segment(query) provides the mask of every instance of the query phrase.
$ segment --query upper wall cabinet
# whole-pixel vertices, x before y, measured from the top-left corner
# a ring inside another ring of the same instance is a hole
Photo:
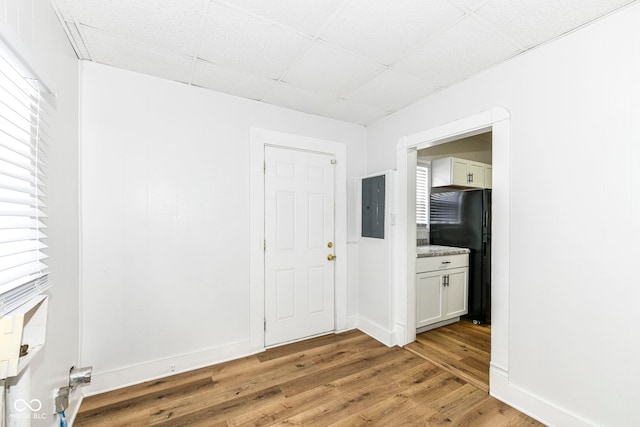
[[[431,161],[432,180],[432,187],[458,186],[462,187],[479,188],[491,188],[491,165],[473,161],[452,157],[447,157]]]

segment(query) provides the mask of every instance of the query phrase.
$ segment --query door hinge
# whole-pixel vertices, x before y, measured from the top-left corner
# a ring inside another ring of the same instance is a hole
[[[266,251],[266,240],[264,240],[263,243],[263,250]]]
[[[263,164],[263,173],[267,174],[266,173],[266,161],[264,161]]]
[[[264,320],[264,329],[265,333],[267,329],[267,323],[265,318]]]
[[[331,159],[331,164],[337,164],[337,160],[335,159]]]

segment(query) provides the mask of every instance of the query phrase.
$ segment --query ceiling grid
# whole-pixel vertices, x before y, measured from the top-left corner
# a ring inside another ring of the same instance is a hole
[[[326,117],[367,125],[407,106],[432,93],[454,84],[534,47],[559,37],[602,16],[638,0],[522,0],[507,2],[499,0],[110,0],[51,0],[79,58],[227,93]]]

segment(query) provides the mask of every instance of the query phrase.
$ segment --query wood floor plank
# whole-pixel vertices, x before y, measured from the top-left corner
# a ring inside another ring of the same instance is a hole
[[[385,400],[394,395],[397,391],[397,387],[392,384],[379,384],[377,386],[353,392],[341,394],[340,399],[336,399],[293,417],[284,420],[281,424],[314,427],[314,426],[321,427],[333,424],[358,412],[366,408]]]
[[[275,404],[268,408],[264,408],[257,414],[245,414],[229,421],[229,426],[246,426],[255,425],[260,426],[292,419],[297,415],[311,410],[321,405],[325,405],[341,396],[389,383],[387,376],[391,374],[413,368],[417,366],[427,364],[425,360],[407,352],[401,352],[400,357],[378,364],[374,360],[371,367],[315,388],[288,398],[284,402]]]
[[[392,360],[398,355],[394,353],[401,350],[397,348],[393,349],[388,349],[383,346],[372,349],[367,353],[363,353],[361,358],[347,359],[346,363],[319,371],[312,376],[288,381],[280,384],[283,393],[288,397],[315,387],[344,377],[355,371],[361,370],[369,366],[373,363],[381,363]]]
[[[118,400],[111,403],[104,402],[102,406],[84,409],[79,414],[75,422],[78,425],[91,425],[101,419],[109,419],[113,418],[115,414],[123,413],[126,409],[140,407],[146,407],[159,401],[171,401],[188,393],[197,394],[213,388],[214,384],[211,378],[203,378],[188,383],[180,384],[170,388],[166,387],[161,390],[142,395],[136,394],[132,399]]]
[[[181,385],[195,382],[208,378],[210,379],[213,371],[212,367],[207,367],[184,373],[149,381],[139,384],[96,395],[85,397],[82,404],[83,410],[87,411],[108,405],[115,401],[122,400],[130,400],[150,394],[155,393],[161,393],[166,390],[174,388]],[[242,364],[244,360],[236,362]],[[248,359],[247,363],[252,363]]]
[[[337,334],[329,334],[298,342],[271,348],[264,352],[256,356],[259,361],[263,362],[283,356],[287,356],[293,353],[297,353],[303,351],[320,347],[326,344],[334,344],[339,343],[344,340],[348,340],[353,338],[357,338],[361,336],[356,329]]]
[[[258,366],[252,365],[248,370],[233,370],[221,375],[216,375],[214,380],[215,388],[199,394],[197,399],[187,396],[159,406],[152,408],[150,422],[153,425],[164,422],[166,414],[171,414],[174,418],[201,411],[212,405],[217,405],[227,400],[239,398],[247,394],[254,393],[266,387],[289,381],[310,377],[322,369],[317,365],[330,366],[337,359],[347,359],[351,356],[356,355],[362,356],[361,351],[367,351],[371,346],[382,350],[384,347],[360,334],[350,338],[351,346],[358,351],[344,351],[337,343],[315,340],[326,345],[315,347],[293,345],[288,347],[293,354],[279,353],[279,357],[268,357]],[[338,342],[345,343],[344,339]]]
[[[340,391],[335,387],[328,385],[323,385],[278,402],[274,402],[257,410],[252,410],[236,416],[229,419],[227,424],[231,427],[268,426],[275,425],[300,414],[304,412],[309,411],[321,405],[326,405],[335,400],[340,399]]]
[[[488,392],[489,386],[490,340],[490,327],[485,325],[476,325],[467,321],[462,321],[418,334],[415,342],[405,346],[406,349],[415,353],[459,377]]]
[[[433,331],[430,335],[429,333],[421,334],[417,337],[417,341],[426,345],[430,345],[444,350],[459,358],[471,355],[480,359],[489,361],[490,353],[472,345],[460,337],[447,335],[438,331]]]
[[[227,418],[246,411],[253,410],[257,404],[277,398],[281,396],[281,390],[276,386],[252,393],[248,395],[225,401],[215,405],[211,405],[200,410],[176,417],[170,413],[166,413],[164,421],[151,424],[160,427],[179,427],[187,425],[193,426],[198,424],[209,425],[212,423],[226,421]]]
[[[82,404],[75,425],[96,427],[141,426],[177,427],[181,426],[216,427],[299,425],[308,426],[438,426],[541,426],[536,421],[491,397],[462,378],[405,349],[387,347],[357,330],[345,334],[322,336],[311,340],[270,349],[261,354],[87,398]],[[463,351],[451,357],[467,365],[468,370],[480,370],[483,362],[476,354],[487,340],[485,331],[481,331],[485,336],[472,345],[476,351]],[[470,333],[465,327],[453,332],[440,331],[440,336],[430,341],[441,348],[431,351],[446,357],[442,346],[447,343],[460,348],[461,334]],[[416,343],[421,351],[426,344]]]
[[[417,354],[441,368],[473,384],[477,387],[487,392],[489,391],[488,378],[488,373],[470,370],[468,366],[455,359],[455,357],[445,352],[434,349],[436,348],[422,346],[422,343],[414,342],[404,348],[416,354]]]
[[[491,340],[490,327],[470,324],[464,321],[457,322],[455,327],[445,328],[439,328],[435,330],[442,334],[463,342],[470,346],[474,347],[481,351],[489,353],[491,346]]]

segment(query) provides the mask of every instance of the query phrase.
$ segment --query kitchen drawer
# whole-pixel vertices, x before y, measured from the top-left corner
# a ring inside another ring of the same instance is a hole
[[[467,267],[468,265],[468,254],[458,254],[454,255],[449,255],[433,257],[425,257],[417,258],[416,269],[416,273],[435,271],[454,268]]]

